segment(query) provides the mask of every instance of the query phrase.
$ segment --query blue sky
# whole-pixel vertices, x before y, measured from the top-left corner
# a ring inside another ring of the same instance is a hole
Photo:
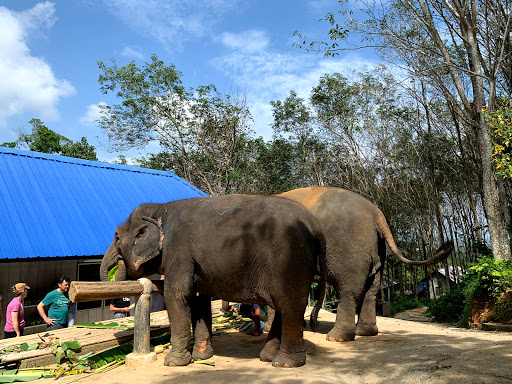
[[[186,87],[214,84],[221,93],[233,93],[240,89],[247,93],[257,135],[269,140],[272,134],[270,101],[283,99],[294,89],[300,97],[307,98],[312,88],[325,73],[339,72],[347,76],[352,71],[376,64],[361,51],[342,53],[337,58],[326,58],[321,54],[308,54],[293,47],[293,32],[297,30],[315,39],[326,40],[329,25],[318,20],[336,9],[337,0],[300,1],[282,0],[70,0],[51,1],[4,0],[0,5],[0,142],[14,141],[21,131],[30,133],[29,119],[39,118],[51,129],[75,141],[84,136],[95,146],[100,160],[111,161],[121,153],[108,153],[102,145],[106,138],[93,121],[98,118],[98,103],[115,103],[115,99],[100,92],[98,60],[108,63],[112,57],[122,66],[134,59],[139,68],[155,54],[168,65],[172,63],[183,73],[182,81]],[[142,150],[122,153],[129,157],[159,150],[154,144]]]

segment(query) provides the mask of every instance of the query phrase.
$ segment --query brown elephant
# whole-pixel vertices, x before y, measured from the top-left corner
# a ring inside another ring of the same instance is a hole
[[[386,244],[399,260],[410,265],[424,265],[448,256],[454,245],[447,241],[431,259],[420,261],[412,261],[404,257],[396,245],[384,215],[374,204],[356,193],[345,189],[332,187],[310,187],[297,189],[276,195],[297,202],[312,212],[322,225],[326,239],[326,262],[327,280],[335,289],[339,300],[335,325],[328,333],[327,339],[331,341],[353,341],[356,335],[372,336],[378,334],[376,319],[376,295],[380,287],[384,263],[386,256]],[[358,316],[357,324],[353,323],[357,312]]]
[[[269,305],[276,309],[276,317],[260,356],[262,361],[272,361],[274,366],[294,367],[303,365],[306,359],[303,336],[303,318],[307,303],[309,288],[312,281],[323,276],[325,269],[325,239],[319,222],[310,212],[295,202],[275,197],[240,195],[189,199],[163,204],[144,204],[136,208],[125,223],[116,228],[115,237],[103,259],[100,271],[102,280],[106,280],[109,269],[122,259],[128,276],[135,278],[154,273],[161,269],[165,275],[164,296],[170,322],[172,349],[165,359],[165,365],[188,365],[192,359],[207,359],[213,355],[211,344],[211,297],[222,297],[234,301]],[[189,351],[189,332],[192,325],[195,342],[191,355]]]

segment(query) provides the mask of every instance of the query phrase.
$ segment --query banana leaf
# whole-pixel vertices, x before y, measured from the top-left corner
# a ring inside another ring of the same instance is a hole
[[[118,267],[116,264],[108,273],[108,281],[115,281],[115,277],[118,269]]]
[[[18,370],[6,370],[0,374],[0,383],[26,382],[36,380],[42,378],[49,378],[54,376],[50,371],[46,372],[36,371],[32,372],[28,371],[18,372]]]
[[[61,344],[61,347],[64,349],[78,350],[81,349],[81,346],[79,342],[78,342],[76,338],[75,338],[70,342],[65,342]]]
[[[96,368],[100,368],[114,361],[120,362],[125,360],[127,355],[133,351],[133,343],[130,342],[122,345],[99,353],[95,355],[88,358],[89,362],[93,362]]]
[[[88,323],[75,324],[74,327],[81,328],[88,328],[101,329],[108,328],[106,329],[115,328],[129,328],[129,326],[120,326],[119,323],[115,322],[107,323],[105,324],[92,322],[88,322]]]

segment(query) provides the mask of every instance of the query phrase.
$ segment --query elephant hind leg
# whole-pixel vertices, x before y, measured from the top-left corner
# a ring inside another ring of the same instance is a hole
[[[214,352],[210,342],[206,340],[205,341],[199,342],[196,341],[193,348],[192,354],[192,358],[195,360],[206,360],[210,358],[214,355]]]
[[[380,287],[381,281],[380,274],[374,276],[372,283],[370,287],[365,293],[360,310],[356,327],[356,334],[362,336],[374,336],[378,334],[378,328],[376,322],[376,296]]]
[[[275,310],[269,306],[267,304],[267,318],[264,324],[264,331],[269,333],[274,319],[275,314]]]
[[[328,341],[339,342],[346,342],[355,340],[356,330],[355,322],[356,306],[355,300],[353,296],[344,297],[340,295],[335,323],[333,328],[328,333],[326,338]]]
[[[192,358],[196,360],[205,360],[211,358],[214,353],[211,343],[212,329],[211,302],[211,297],[200,295],[192,298],[191,313],[193,333],[195,341],[192,353]]]
[[[278,352],[272,361],[272,365],[275,367],[283,367],[287,368],[303,366],[306,362],[306,356],[303,335],[303,315],[304,311],[300,312],[293,310],[284,311],[281,315],[282,319],[282,335],[281,344]]]
[[[263,349],[260,353],[260,360],[266,362],[272,362],[275,357],[278,353],[280,349],[281,344],[282,328],[282,322],[280,313],[274,310],[273,311],[273,318],[269,332]]]

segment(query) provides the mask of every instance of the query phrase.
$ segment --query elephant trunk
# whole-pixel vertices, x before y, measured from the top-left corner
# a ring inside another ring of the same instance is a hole
[[[117,265],[118,266],[118,270],[116,274],[116,280],[121,281],[126,280],[126,266],[123,259],[121,255],[118,251],[113,242],[105,254],[102,261],[100,268],[100,279],[103,281],[108,281],[108,273],[110,269]]]

